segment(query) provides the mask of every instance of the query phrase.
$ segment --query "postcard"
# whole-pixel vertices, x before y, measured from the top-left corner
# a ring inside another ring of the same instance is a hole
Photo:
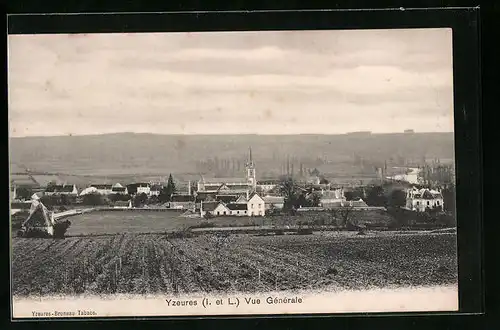
[[[16,319],[298,314],[448,311],[458,311],[457,238],[456,234],[452,30],[447,28],[419,29],[59,34],[8,35],[8,75],[12,317]]]

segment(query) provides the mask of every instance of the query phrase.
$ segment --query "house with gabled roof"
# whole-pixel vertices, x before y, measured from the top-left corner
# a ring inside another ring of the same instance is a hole
[[[201,217],[203,217],[208,214],[213,215],[215,215],[215,210],[219,205],[223,203],[214,201],[209,201],[207,202],[201,202],[200,205],[200,213]]]
[[[126,195],[128,194],[128,190],[127,187],[122,186],[120,183],[117,183],[113,185],[111,191],[112,194],[121,194]]]
[[[242,195],[238,197],[233,203],[238,204],[242,204],[247,205],[248,199],[244,196]]]
[[[406,190],[406,204],[405,208],[411,210],[416,211],[423,212],[427,210],[438,209],[442,210],[444,206],[444,202],[442,194],[440,190],[435,190],[426,188],[418,189],[414,187]]]
[[[248,215],[251,216],[264,216],[265,214],[265,203],[264,201],[258,194],[254,193],[249,199],[247,203]]]
[[[51,185],[46,188],[45,193],[45,194],[49,196],[54,195],[60,195],[77,196],[78,194],[78,190],[76,186],[77,185],[72,184],[70,185]]]

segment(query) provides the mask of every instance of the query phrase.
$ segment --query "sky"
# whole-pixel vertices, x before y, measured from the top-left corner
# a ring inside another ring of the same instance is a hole
[[[419,132],[453,132],[453,118],[452,29],[408,29],[404,30],[347,30],[167,33],[8,35],[8,90],[10,135],[14,137],[27,136],[81,135],[123,132],[174,134],[338,134],[356,131],[371,131],[375,133],[403,132],[406,128]]]

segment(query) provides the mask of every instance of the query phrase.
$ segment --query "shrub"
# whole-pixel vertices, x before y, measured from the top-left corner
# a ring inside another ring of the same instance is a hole
[[[67,221],[57,222],[54,226],[54,238],[63,238],[68,228],[70,227],[71,223],[69,220],[65,220]]]

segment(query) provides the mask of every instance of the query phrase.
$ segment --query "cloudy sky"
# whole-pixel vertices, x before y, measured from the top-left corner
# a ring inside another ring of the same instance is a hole
[[[8,75],[10,136],[68,135],[96,134],[116,132],[145,132],[165,134],[227,134],[242,133],[275,134],[317,133],[333,134],[364,130],[376,132],[400,132],[409,128],[422,132],[453,131],[452,48],[451,29],[417,29],[413,30],[374,30],[186,33],[37,35],[9,35],[8,40]]]

